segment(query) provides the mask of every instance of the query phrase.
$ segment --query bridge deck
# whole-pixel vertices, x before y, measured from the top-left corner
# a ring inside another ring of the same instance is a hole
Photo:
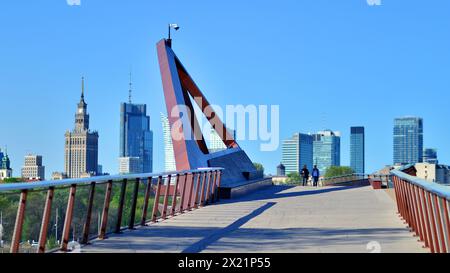
[[[338,253],[343,252],[369,253],[368,246],[376,248],[380,246],[382,252],[427,252],[397,216],[394,200],[384,191],[375,191],[368,187],[352,188],[345,187],[311,188],[274,186],[268,189],[237,200],[224,202],[181,215],[171,219],[132,231],[127,231],[120,235],[115,235],[104,241],[94,241],[92,245],[82,248],[81,252],[132,252],[136,253],[159,252],[288,252]]]

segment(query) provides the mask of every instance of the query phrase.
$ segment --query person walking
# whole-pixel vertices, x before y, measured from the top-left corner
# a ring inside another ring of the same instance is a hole
[[[313,184],[314,187],[318,187],[318,183],[320,175],[320,172],[316,165],[315,165],[312,172]]]
[[[302,186],[306,186],[308,182],[309,177],[309,173],[310,174],[308,169],[306,165],[305,164],[301,172],[302,178],[303,181]]]

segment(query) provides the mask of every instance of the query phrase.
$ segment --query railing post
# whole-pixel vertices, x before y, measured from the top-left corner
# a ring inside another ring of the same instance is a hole
[[[442,253],[446,253],[447,252],[447,248],[446,246],[444,230],[442,225],[441,212],[440,204],[439,204],[437,195],[433,194],[434,198],[435,211],[436,219],[439,230],[440,244],[440,248],[442,251]]]
[[[207,189],[205,195],[206,195],[205,198],[205,204],[208,205],[210,200],[211,183],[212,179],[212,171],[209,171],[208,174]]]
[[[192,207],[192,209],[197,209],[198,207],[199,190],[200,189],[201,177],[202,176],[201,172],[198,172],[197,174],[194,193],[193,192],[194,196]]]
[[[68,251],[67,247],[69,242],[70,230],[72,225],[73,215],[74,205],[75,201],[75,197],[77,185],[73,184],[75,185],[71,185],[70,189],[69,196],[66,213],[64,224],[63,232],[62,236],[61,251]]]
[[[218,171],[216,171],[218,170],[214,171],[214,178],[212,183],[211,198],[211,203],[215,203],[216,196],[215,191],[216,193],[216,186],[218,175]]]
[[[176,214],[177,199],[178,193],[178,189],[180,181],[180,175],[178,174],[177,173],[176,178],[174,189],[172,200],[171,211],[170,215],[173,216]],[[184,179],[186,179],[184,174]]]
[[[24,222],[26,205],[28,190],[22,190],[21,192],[19,204],[17,213],[16,218],[14,232],[12,238],[12,240],[10,252],[13,253],[17,253],[19,252],[21,237],[22,237],[23,223]]]
[[[47,238],[48,226],[50,221],[52,204],[53,199],[54,195],[54,187],[50,187],[47,192],[47,194],[44,211],[43,213],[41,226],[39,238],[39,247],[37,253],[45,253]]]
[[[147,181],[147,184],[145,192],[143,209],[142,213],[141,222],[141,226],[145,226],[146,224],[147,216],[148,212],[149,200],[151,194],[152,186],[152,177],[149,177]]]
[[[436,225],[435,220],[434,209],[432,203],[432,196],[430,192],[427,192],[428,205],[430,212],[430,220],[432,228],[433,234],[433,238],[432,242],[433,242],[436,253],[440,253],[439,241],[438,238]]]
[[[192,173],[191,176],[191,181],[189,190],[188,201],[188,205],[187,210],[191,210],[193,206],[192,205],[192,198],[194,187],[195,181],[196,183],[195,176],[196,178],[195,173]]]
[[[447,206],[448,201],[444,198],[443,199],[443,212],[445,216],[445,222],[447,234],[447,250],[450,251],[450,222],[449,215],[448,204]]]
[[[426,193],[424,189],[421,189],[421,194],[424,204],[426,226],[427,228],[427,233],[429,244],[430,249],[432,253],[435,253],[433,240],[431,228],[431,221],[429,213],[429,205],[427,198]]]
[[[94,181],[90,186],[88,204],[87,206],[87,210],[85,222],[83,228],[83,235],[81,243],[83,244],[87,244],[89,240],[90,227],[91,223],[92,215],[92,211],[95,194],[95,190],[96,184]]]
[[[418,226],[418,230],[420,241],[424,242],[424,232],[423,223],[422,212],[420,208],[420,199],[418,195],[417,190],[418,187],[415,185],[414,184],[412,188],[415,202],[415,207],[417,218]]]
[[[419,236],[419,229],[417,213],[415,202],[415,197],[413,193],[413,185],[410,183],[408,183],[408,187],[411,203],[411,207],[413,224],[413,228],[416,234],[416,236]]]
[[[162,176],[159,176],[158,178],[156,191],[155,196],[154,205],[152,211],[152,222],[156,222],[157,220],[157,214],[159,210],[159,206],[160,196],[161,190]]]
[[[108,216],[110,204],[111,194],[112,193],[113,181],[109,180],[107,184],[105,193],[105,197],[104,202],[102,214],[101,227],[98,238],[103,241],[106,237],[106,233],[108,220]]]
[[[429,242],[428,238],[427,225],[426,223],[424,207],[425,207],[423,196],[421,194],[421,188],[419,187],[417,188],[417,192],[419,203],[419,208],[422,225],[423,236],[423,240],[425,244],[425,247],[429,247]]]
[[[162,216],[161,218],[165,220],[167,217],[167,212],[168,200],[170,192],[171,176],[170,174],[168,177],[168,182],[166,186],[164,200],[163,207]]]
[[[186,186],[188,182],[188,178],[192,176],[188,173],[187,173],[183,176],[185,176],[184,180],[183,185],[179,187],[182,187],[180,195],[181,196],[180,201],[180,213],[184,213],[184,206],[186,194]]]
[[[138,196],[140,183],[141,182],[140,178],[137,178],[135,182],[134,187],[132,199],[131,209],[130,214],[130,218],[128,228],[129,229],[131,230],[134,229],[135,224],[135,220],[137,203]]]
[[[222,171],[220,171],[222,170],[218,171],[217,187],[216,196],[216,202],[220,201],[221,180],[222,178]]]
[[[207,172],[204,172],[203,175],[202,182],[202,186],[200,200],[200,205],[203,206],[205,205],[205,199],[204,197],[205,191],[207,180]]]
[[[127,179],[124,179],[122,182],[120,195],[119,199],[119,203],[117,216],[117,220],[116,224],[115,233],[121,233],[122,222],[124,203],[125,205],[125,200],[127,184]]]

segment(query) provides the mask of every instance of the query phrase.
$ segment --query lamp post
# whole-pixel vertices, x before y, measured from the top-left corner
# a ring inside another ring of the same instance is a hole
[[[178,31],[180,28],[178,24],[168,24],[168,40],[167,40],[170,46],[171,46],[171,40],[172,42],[171,35],[171,29],[175,29],[173,30]]]

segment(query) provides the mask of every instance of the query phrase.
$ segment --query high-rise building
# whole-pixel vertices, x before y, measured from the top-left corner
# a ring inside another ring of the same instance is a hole
[[[340,139],[341,135],[340,132],[334,132],[330,130],[325,130],[317,133],[313,135],[313,162],[318,168],[321,174],[325,174],[327,169],[332,166],[340,166]]]
[[[167,172],[176,171],[176,164],[174,152],[170,125],[167,116],[165,116],[162,112],[161,114],[161,120],[163,131],[164,146],[165,158],[165,171]]]
[[[351,127],[350,148],[350,165],[354,172],[361,174],[365,173],[365,127]]]
[[[146,105],[143,104],[121,103],[120,128],[120,158],[140,158],[139,168],[135,169],[133,168],[131,173],[151,173],[153,170],[153,133],[150,129],[150,118],[146,112]]]
[[[313,139],[311,135],[297,133],[291,138],[287,139],[283,141],[282,148],[282,164],[285,168],[285,174],[288,175],[294,173],[300,173],[305,164],[308,168],[308,169],[312,170],[313,164]]]
[[[26,155],[25,158],[24,166],[22,168],[22,173],[21,171],[22,177],[23,179],[36,180],[45,180],[45,168],[42,164],[42,156],[38,155]]]
[[[227,148],[223,141],[218,134],[214,128],[211,128],[209,140],[209,152],[212,153],[222,151],[227,149]],[[232,134],[234,139],[236,139],[236,131],[234,130],[228,129],[228,131]]]
[[[0,181],[12,177],[13,170],[11,169],[9,156],[8,155],[6,151],[4,154],[0,148]]]
[[[393,156],[394,164],[412,164],[419,163],[423,161],[423,122],[422,118],[416,117],[405,117],[395,119],[394,123],[393,138],[393,149],[394,153]]]
[[[97,131],[91,132],[89,128],[89,115],[87,112],[87,105],[84,99],[84,78],[82,78],[82,89],[80,102],[78,103],[77,112],[75,116],[75,128],[71,131],[67,131],[65,135],[65,172],[68,178],[78,178],[88,176],[93,176],[97,175],[98,167],[98,140],[99,136]]]
[[[438,164],[437,149],[427,148],[425,148],[423,154],[423,162],[426,163],[434,164]]]

